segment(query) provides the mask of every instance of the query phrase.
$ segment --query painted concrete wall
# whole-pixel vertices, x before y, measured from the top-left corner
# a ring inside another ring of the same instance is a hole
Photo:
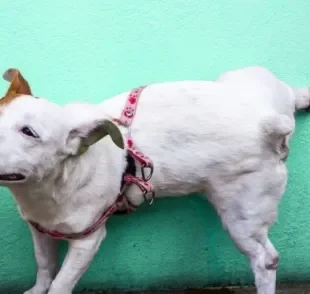
[[[92,1],[60,0],[48,1],[13,0],[1,2],[0,15],[0,71],[12,66],[20,68],[31,84],[34,93],[61,104],[73,100],[85,100],[97,102],[132,87],[155,82],[188,79],[215,79],[221,72],[234,68],[255,64],[267,66],[282,78],[296,86],[310,84],[310,2],[306,0],[225,0],[96,0]],[[246,259],[237,252],[210,205],[196,196],[188,199],[164,200],[151,207],[141,207],[135,215],[124,217],[115,216],[108,222],[108,236],[93,264],[81,282],[81,287],[96,288],[140,288],[199,287],[214,284],[245,284],[253,281]],[[278,277],[279,281],[295,280],[310,281],[310,258],[309,254],[310,238],[310,148],[310,117],[300,116],[297,122],[297,130],[292,143],[288,163],[290,174],[287,192],[281,204],[279,220],[272,230],[272,238],[281,255],[281,262]],[[1,188],[0,207],[0,293],[7,293],[7,287],[23,288],[31,285],[35,278],[35,265],[32,253],[32,242],[26,225],[20,220],[14,203],[7,190]],[[1,93],[9,86],[0,81]]]

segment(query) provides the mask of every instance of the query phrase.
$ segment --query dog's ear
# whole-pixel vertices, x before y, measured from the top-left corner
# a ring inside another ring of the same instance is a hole
[[[123,136],[120,130],[115,123],[108,119],[103,119],[101,120],[93,120],[85,124],[77,126],[70,130],[67,140],[66,149],[67,154],[75,155],[79,155],[87,151],[90,146],[96,143],[103,138],[108,135],[109,135],[117,147],[124,149],[124,141]]]
[[[16,98],[21,95],[32,95],[31,89],[28,83],[24,77],[22,75],[19,70],[14,68],[10,68],[3,74],[3,78],[7,81],[11,83],[10,86],[5,95],[0,101],[1,104],[7,104]]]
[[[28,83],[24,77],[22,75],[19,70],[14,68],[10,68],[3,74],[3,78],[7,81],[11,83],[6,95],[10,93],[18,95],[32,95],[31,89]]]

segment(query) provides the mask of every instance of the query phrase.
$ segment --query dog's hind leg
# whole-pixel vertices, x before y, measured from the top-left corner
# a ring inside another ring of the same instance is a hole
[[[239,250],[248,257],[255,279],[257,294],[275,294],[276,282],[276,269],[278,264],[279,256],[276,250],[268,237],[268,233],[270,226],[274,223],[277,213],[277,209],[280,198],[284,192],[287,178],[287,172],[284,163],[281,162],[277,165],[269,166],[260,171],[242,174],[229,181],[219,177],[216,182],[214,178],[214,180],[211,191],[208,196],[209,200],[213,203],[225,227]]]

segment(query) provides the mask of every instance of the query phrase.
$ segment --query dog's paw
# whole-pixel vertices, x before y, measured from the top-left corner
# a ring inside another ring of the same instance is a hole
[[[53,288],[55,289],[50,289],[47,294],[72,294],[72,291],[66,291],[62,289],[57,289]]]
[[[48,292],[49,291],[41,288],[39,288],[35,286],[34,287],[30,289],[23,293],[24,294],[47,294]]]

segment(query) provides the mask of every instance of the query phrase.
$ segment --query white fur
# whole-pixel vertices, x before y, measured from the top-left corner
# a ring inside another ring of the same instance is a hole
[[[192,192],[204,192],[215,207],[225,227],[239,249],[249,258],[254,275],[258,294],[274,294],[278,254],[268,238],[269,227],[275,221],[278,203],[285,189],[287,178],[287,171],[284,161],[288,154],[288,141],[295,128],[294,115],[295,110],[309,107],[309,88],[295,89],[280,81],[266,69],[258,67],[250,67],[223,74],[216,82],[198,81],[186,81],[155,84],[146,88],[142,93],[131,131],[134,142],[143,152],[153,160],[155,170],[151,181],[157,197],[186,195]],[[97,105],[78,103],[61,107],[43,99],[35,99],[29,96],[20,97],[1,109],[0,132],[0,174],[23,173],[28,177],[24,183],[0,183],[9,187],[25,219],[35,221],[47,229],[69,233],[82,231],[95,222],[102,212],[116,200],[120,187],[121,176],[125,168],[125,150],[116,147],[109,136],[105,137],[80,156],[70,156],[76,152],[81,140],[100,120],[119,117],[128,95],[128,91]],[[89,265],[106,233],[104,226],[87,238],[69,242],[69,251],[59,273],[56,268],[57,242],[31,228],[38,267],[37,283],[27,294],[69,294]],[[132,187],[128,192],[129,199],[137,206],[144,201],[139,189]],[[18,130],[25,125],[31,126],[39,135],[40,139],[25,136]],[[127,131],[120,126],[122,132]]]

